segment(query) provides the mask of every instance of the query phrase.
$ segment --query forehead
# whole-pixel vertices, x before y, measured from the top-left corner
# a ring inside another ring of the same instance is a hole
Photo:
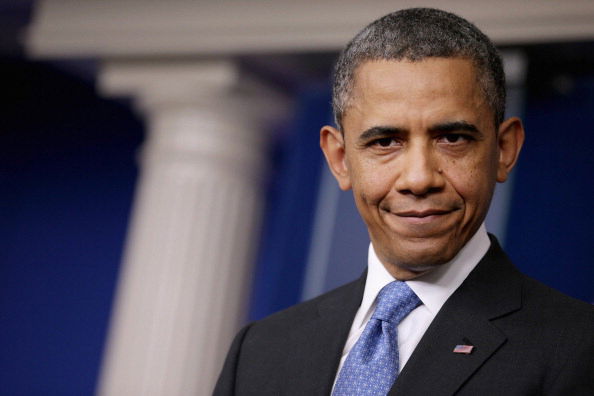
[[[486,103],[484,94],[479,85],[475,67],[470,60],[463,58],[427,58],[420,61],[407,61],[381,60],[364,62],[356,70],[350,105],[345,112],[345,123],[349,118],[358,117],[372,118],[380,114],[384,116],[391,115],[402,117],[410,117],[417,116],[426,118],[432,116],[453,116],[481,118],[489,115],[490,111]]]
[[[465,58],[452,58],[430,57],[419,61],[401,60],[374,60],[366,61],[359,65],[355,71],[354,89],[369,87],[380,88],[384,86],[391,89],[390,84],[398,84],[398,87],[405,87],[411,84],[424,84],[430,86],[476,85],[478,83],[476,71],[472,62]],[[440,77],[439,81],[436,77]]]

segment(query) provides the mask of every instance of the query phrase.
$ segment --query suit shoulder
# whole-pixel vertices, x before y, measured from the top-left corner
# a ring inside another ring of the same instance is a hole
[[[324,388],[324,394],[330,394],[326,388],[333,375],[353,317],[360,303],[364,281],[359,280],[338,288],[313,299],[296,305],[254,322],[245,327],[236,338],[227,359],[224,372],[221,377],[219,389],[231,389],[228,394],[234,391],[238,394],[252,395],[277,394],[280,389],[287,389],[291,387],[290,383],[307,383],[308,388]],[[325,377],[310,378],[314,373],[304,374],[310,367],[315,356],[319,358],[314,374],[324,373]]]
[[[292,306],[252,323],[251,328],[255,330],[261,328],[293,328],[304,322],[318,317],[320,308],[326,305],[342,304],[356,297],[360,288],[362,293],[363,282],[359,279],[339,287],[314,298]]]
[[[525,302],[529,307],[533,307],[542,316],[550,322],[557,322],[563,325],[567,325],[571,327],[584,329],[589,328],[594,331],[594,306],[583,301],[574,298],[560,292],[536,280],[526,276],[524,283]]]

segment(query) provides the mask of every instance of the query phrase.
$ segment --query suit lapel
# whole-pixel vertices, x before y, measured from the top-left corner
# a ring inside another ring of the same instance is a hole
[[[295,395],[326,395],[330,394],[345,342],[348,336],[353,319],[361,303],[366,276],[366,271],[358,280],[342,287],[319,302],[317,319],[305,323],[300,328],[288,335],[288,343],[299,346],[299,350],[295,351],[295,355],[288,359],[287,373],[292,373],[284,376],[287,382],[283,385],[283,389],[292,389]]]
[[[506,336],[493,324],[493,320],[521,308],[521,280],[519,274],[493,237],[491,247],[485,256],[469,276],[444,305],[431,324],[399,376],[389,395],[452,395],[506,342]],[[458,344],[475,346],[470,354],[453,353],[453,349]]]

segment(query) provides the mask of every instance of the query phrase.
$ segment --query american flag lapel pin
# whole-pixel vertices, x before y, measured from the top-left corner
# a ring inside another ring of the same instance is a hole
[[[471,354],[474,348],[474,346],[470,345],[456,345],[454,349],[453,350],[454,353],[465,354]]]

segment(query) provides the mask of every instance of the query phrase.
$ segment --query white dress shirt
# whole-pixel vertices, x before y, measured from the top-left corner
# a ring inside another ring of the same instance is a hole
[[[420,277],[406,282],[419,298],[422,303],[401,321],[398,327],[399,368],[402,369],[432,321],[448,298],[462,283],[486,253],[490,246],[490,241],[484,223],[475,234],[451,261]],[[376,307],[376,298],[380,290],[387,284],[395,280],[386,269],[379,260],[370,243],[368,258],[368,272],[362,302],[355,316],[347,341],[343,350],[338,372],[339,373],[348,354],[362,333]]]

